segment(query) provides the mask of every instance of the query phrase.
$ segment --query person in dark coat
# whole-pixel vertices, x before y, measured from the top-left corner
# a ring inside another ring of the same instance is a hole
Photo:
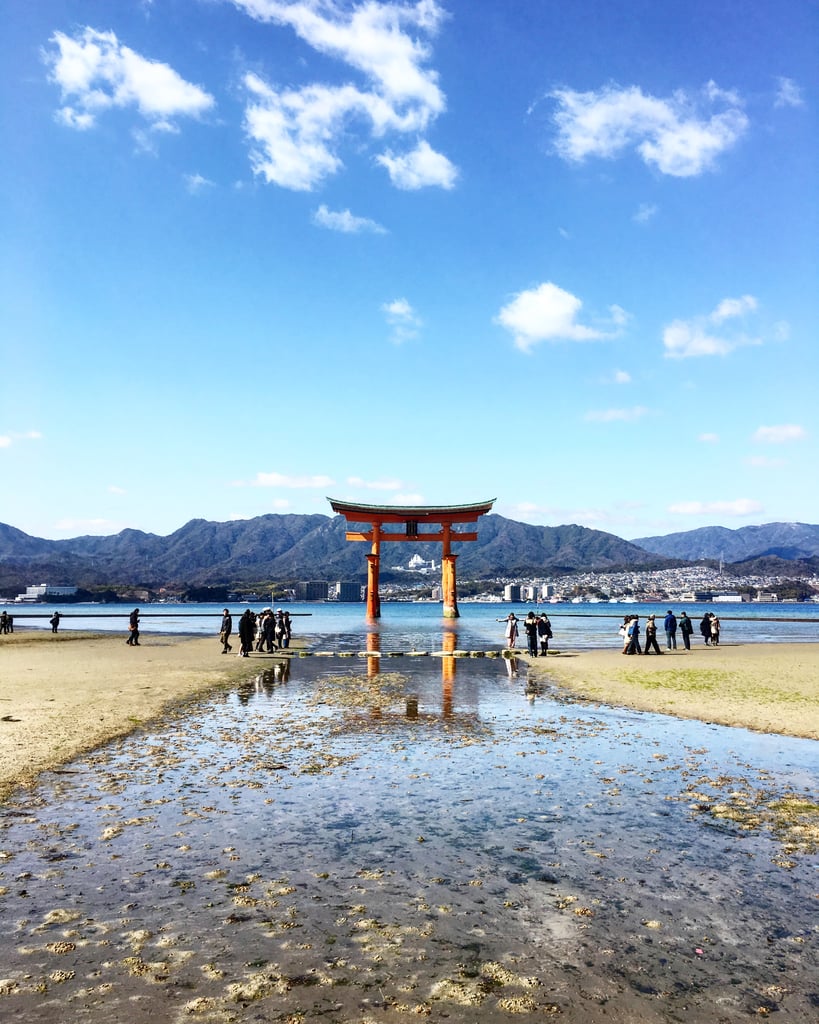
[[[229,642],[232,631],[232,617],[228,609],[224,608],[220,629],[220,638],[223,644],[222,653],[227,653],[233,650]]]
[[[55,611],[50,620],[49,619],[52,630],[52,633],[57,633],[60,621],[61,616],[59,611]]]
[[[139,646],[139,609],[135,608],[129,616],[129,635],[126,644],[132,646]]]
[[[543,613],[537,617],[537,630],[542,657],[548,655],[548,642],[553,636],[549,616]]]
[[[678,625],[677,619],[672,610],[669,609],[664,620],[664,628],[666,636],[666,643],[668,651],[677,647],[676,636]]]
[[[690,638],[693,632],[693,624],[686,612],[682,612],[680,617],[679,626],[683,641],[684,646],[686,650],[690,650]]]
[[[527,647],[529,655],[533,657],[538,657],[538,645],[537,622],[534,612],[529,612],[524,622],[524,628],[527,639]]]
[[[634,615],[631,620],[627,628],[627,634],[630,639],[625,651],[627,655],[641,654],[642,650],[639,639],[640,633],[639,616]]]
[[[706,612],[700,622],[699,629],[706,645],[710,645],[711,633],[711,620],[710,613]]]
[[[238,630],[240,641],[240,657],[248,657],[253,647],[254,633],[255,633],[253,615],[250,609],[247,609],[240,618]]]

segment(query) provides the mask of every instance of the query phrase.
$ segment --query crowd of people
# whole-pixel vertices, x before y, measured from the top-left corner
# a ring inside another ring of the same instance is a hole
[[[638,614],[627,614],[618,631],[623,641],[622,653],[628,655],[639,654],[662,653],[657,641],[657,622],[655,614],[649,614],[645,624],[645,650],[640,645],[640,620]],[[679,620],[670,608],[662,621],[666,639],[666,650],[677,650],[677,634],[679,630],[685,650],[691,650],[691,637],[694,631],[694,624],[685,611],[681,612]],[[719,645],[720,621],[714,612],[705,612],[698,628],[706,645],[715,646]]]
[[[523,627],[526,635],[528,654],[533,657],[544,656],[548,654],[549,640],[553,637],[551,623],[547,614],[530,611],[523,621]],[[519,632],[519,619],[512,611],[506,618],[497,620],[506,624],[505,635],[507,649],[516,649]]]
[[[242,613],[238,625],[240,648],[238,656],[247,658],[252,651],[271,653],[278,649],[287,649],[290,644],[292,626],[290,614],[280,609],[275,612],[270,608],[265,608],[258,614],[249,609]],[[222,654],[232,652],[232,646],[229,641],[233,631],[233,620],[229,609],[224,608],[219,634],[222,645]]]

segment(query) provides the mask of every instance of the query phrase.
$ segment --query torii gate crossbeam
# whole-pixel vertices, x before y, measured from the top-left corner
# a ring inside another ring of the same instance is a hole
[[[362,530],[348,530],[346,536],[347,541],[362,541],[371,543],[371,552],[367,555],[368,567],[367,594],[367,618],[380,619],[379,573],[380,569],[380,544],[386,541],[423,543],[442,542],[442,573],[443,617],[458,618],[456,573],[455,564],[457,557],[451,550],[451,544],[477,540],[477,531],[454,530],[452,526],[476,526],[478,517],[491,511],[495,499],[468,505],[438,506],[380,506],[354,503],[328,498],[333,511],[344,516],[349,524],[365,524],[369,528]],[[384,529],[388,526],[400,526],[404,530]],[[421,526],[434,528],[424,531]]]

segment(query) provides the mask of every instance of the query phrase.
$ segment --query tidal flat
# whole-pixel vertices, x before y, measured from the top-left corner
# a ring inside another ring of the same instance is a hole
[[[0,1014],[21,1024],[274,1021],[384,1024],[421,1018],[459,1022],[554,1018],[574,1022],[735,1022],[782,1012],[782,1019],[807,1024],[819,1015],[817,894],[819,761],[816,742],[634,711],[579,704],[508,659],[391,659],[386,672],[373,662],[329,657],[274,661],[250,681],[185,703],[163,725],[140,731],[42,776],[36,789],[17,792],[0,810]]]

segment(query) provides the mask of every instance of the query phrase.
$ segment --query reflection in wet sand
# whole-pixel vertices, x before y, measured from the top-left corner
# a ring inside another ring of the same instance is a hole
[[[816,1011],[815,842],[810,831],[818,776],[815,744],[633,713],[575,706],[527,683],[522,664],[457,658],[457,633],[438,659],[282,659],[236,692],[195,704],[158,733],[131,737],[71,766],[4,809],[0,839],[0,1014],[20,1022],[284,1021],[397,1022],[417,1017],[460,1022],[508,1021],[510,1014],[582,1022],[738,1021],[782,1011],[783,1019],[807,1024]],[[779,807],[794,818],[787,832]]]

